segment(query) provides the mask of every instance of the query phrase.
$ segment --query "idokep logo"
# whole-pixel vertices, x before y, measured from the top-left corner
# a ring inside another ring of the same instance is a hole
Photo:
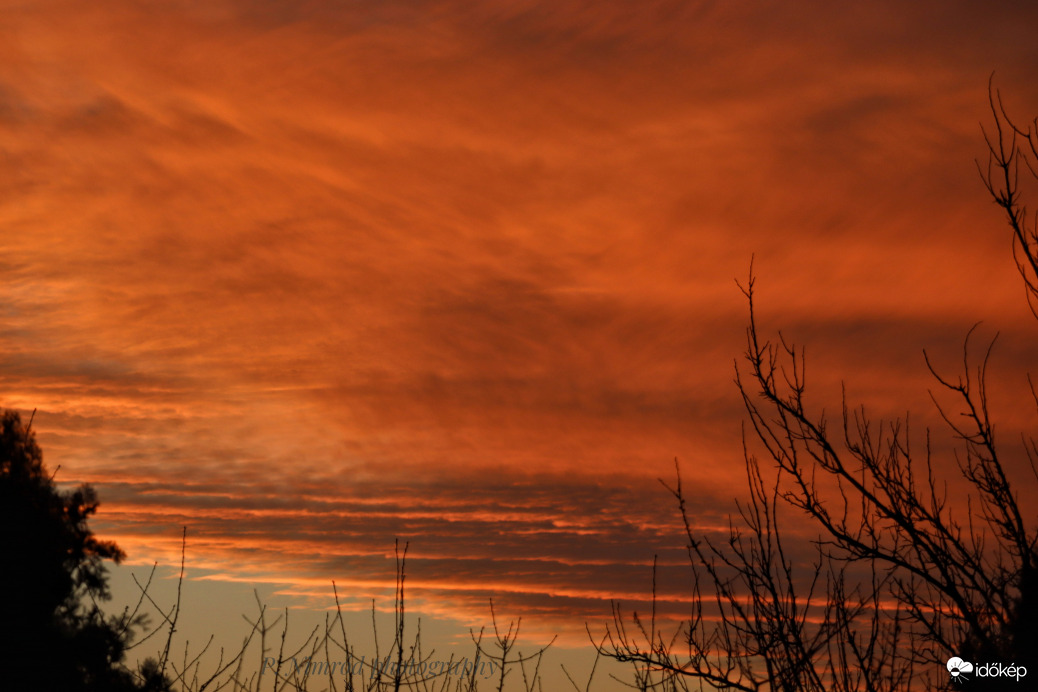
[[[973,665],[970,663],[958,657],[951,657],[947,662],[946,666],[954,681],[959,682],[969,679],[967,674],[973,673]]]
[[[999,663],[987,663],[975,665],[956,656],[949,659],[945,665],[954,682],[963,682],[970,679],[970,674],[979,678],[1008,678],[1018,682],[1027,675],[1027,667],[1013,664],[1006,665]]]

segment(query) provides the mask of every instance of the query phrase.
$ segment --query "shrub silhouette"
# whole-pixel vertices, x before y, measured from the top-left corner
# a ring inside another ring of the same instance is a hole
[[[120,665],[125,649],[139,620],[131,623],[124,618],[106,618],[98,604],[110,598],[104,560],[120,561],[125,555],[114,542],[98,540],[88,526],[88,518],[96,512],[99,503],[95,491],[87,484],[71,492],[60,492],[43,463],[41,451],[29,426],[23,425],[17,412],[5,411],[0,415],[0,552],[5,566],[0,570],[0,671],[6,691],[43,690],[119,692],[139,689],[132,674]],[[164,690],[163,680],[152,676],[146,689]]]

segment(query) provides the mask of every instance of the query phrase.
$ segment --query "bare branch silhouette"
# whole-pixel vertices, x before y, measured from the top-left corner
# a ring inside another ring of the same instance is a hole
[[[838,424],[808,409],[805,351],[781,336],[768,340],[760,331],[755,310],[755,278],[751,262],[750,277],[741,288],[750,309],[743,366],[737,362],[735,379],[747,414],[742,443],[749,499],[737,503],[724,539],[698,529],[688,511],[680,473],[670,490],[683,520],[693,581],[691,614],[670,640],[657,630],[655,606],[648,627],[636,612],[627,617],[616,604],[601,654],[634,664],[642,689],[689,679],[722,690],[929,690],[949,679],[944,665],[951,655],[1034,667],[1038,610],[1038,534],[1027,520],[1001,454],[988,404],[986,375],[995,339],[977,362],[971,348],[972,329],[964,340],[961,372],[955,376],[942,375],[925,352],[925,363],[939,388],[930,395],[959,447],[954,466],[969,492],[966,507],[954,511],[948,500],[947,480],[937,477],[928,430],[923,444],[913,443],[909,416],[887,422],[873,420],[862,406],[851,410],[844,392]],[[988,89],[996,129],[988,135],[989,163],[980,173],[993,200],[1006,211],[1014,240],[1014,256],[1032,311],[1038,318],[1038,231],[1021,201],[1020,160],[1036,179],[1033,160],[1038,154],[1038,122],[1026,130],[1010,121],[997,90]],[[1025,435],[1024,447],[1034,470],[1038,445]],[[813,558],[804,557],[805,546],[813,544]]]

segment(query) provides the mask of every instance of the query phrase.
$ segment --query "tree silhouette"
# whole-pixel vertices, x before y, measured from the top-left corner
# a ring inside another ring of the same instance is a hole
[[[950,503],[947,484],[937,476],[928,431],[923,444],[911,438],[908,418],[887,423],[872,421],[863,408],[851,410],[845,400],[835,426],[824,414],[809,413],[803,350],[781,338],[769,342],[759,333],[754,307],[753,269],[743,289],[750,308],[744,367],[736,366],[736,380],[749,420],[743,448],[750,497],[740,503],[723,540],[696,530],[679,480],[671,487],[684,520],[693,579],[692,614],[673,637],[666,638],[654,617],[625,616],[617,604],[601,653],[639,667],[643,688],[689,689],[688,684],[735,690],[931,690],[969,680],[971,688],[1023,689],[1013,678],[982,676],[979,663],[998,663],[1038,677],[1038,535],[1012,484],[988,409],[985,373],[993,342],[978,360],[971,352],[969,334],[963,348],[963,372],[950,378],[926,362],[938,385],[933,402],[960,445],[954,460],[968,490],[968,503]],[[991,153],[987,167],[979,170],[992,199],[1005,210],[1013,233],[1014,253],[1032,311],[1038,319],[1038,225],[1021,204],[1020,163],[1038,181],[1038,120],[1022,129],[1008,117],[997,90],[988,89],[996,129],[985,137]],[[1034,439],[1024,439],[1024,448],[1034,471],[1038,448]],[[979,665],[972,667],[951,660],[953,656]],[[811,542],[809,558],[803,557],[806,540]],[[763,464],[753,450],[763,450]]]
[[[138,621],[106,617],[98,604],[110,598],[104,560],[120,561],[125,555],[114,542],[98,540],[87,525],[99,505],[95,491],[87,484],[71,492],[60,492],[44,466],[41,451],[29,426],[24,426],[18,413],[4,410],[0,416],[0,552],[4,563],[0,573],[0,687],[6,690],[114,691],[165,688],[161,676],[149,675],[145,686],[139,688],[133,675],[119,664]]]

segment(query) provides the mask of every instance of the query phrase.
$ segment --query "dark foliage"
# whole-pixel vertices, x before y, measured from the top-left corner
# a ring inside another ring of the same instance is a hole
[[[5,690],[45,690],[115,692],[143,689],[136,684],[137,677],[120,665],[136,622],[106,617],[98,604],[110,598],[104,560],[118,562],[125,556],[115,543],[96,539],[87,523],[99,506],[95,491],[87,484],[71,492],[60,492],[43,463],[41,452],[32,432],[14,411],[0,413],[0,555],[4,556],[0,576],[0,679]],[[163,679],[153,676],[144,689],[164,690]]]

